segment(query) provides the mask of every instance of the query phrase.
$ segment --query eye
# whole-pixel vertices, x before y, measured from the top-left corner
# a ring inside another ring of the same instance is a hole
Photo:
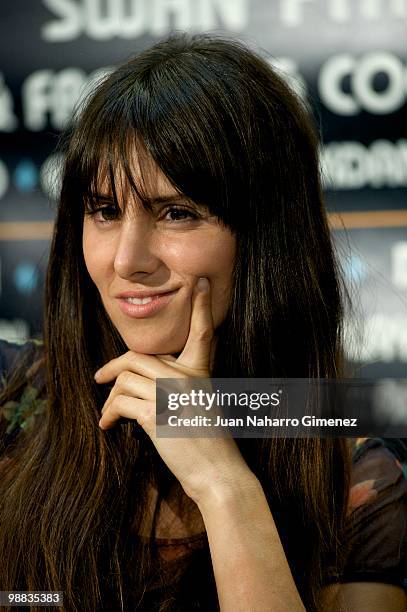
[[[85,212],[85,214],[91,217],[98,223],[102,224],[117,220],[119,216],[119,214],[116,207],[110,206],[104,206],[99,208],[91,209],[88,208]]]
[[[175,206],[171,206],[164,211],[164,216],[167,221],[173,222],[182,221],[190,219],[195,220],[199,218],[196,213],[186,208],[182,207]]]

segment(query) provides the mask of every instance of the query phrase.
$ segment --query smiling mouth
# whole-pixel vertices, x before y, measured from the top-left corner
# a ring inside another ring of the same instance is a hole
[[[157,312],[162,308],[166,306],[172,298],[178,291],[177,289],[170,292],[147,296],[143,298],[129,297],[122,297],[118,299],[120,307],[123,313],[131,317],[142,318],[153,314]]]
[[[174,294],[179,290],[177,289],[172,291],[171,291],[154,295],[143,297],[145,298],[130,297],[128,297],[120,298],[127,302],[131,304],[147,304],[162,297]]]
[[[160,296],[156,295],[158,296],[152,296],[140,299],[141,298],[133,298],[131,297],[127,298],[123,298],[124,301],[133,304],[146,304],[152,302],[154,298],[158,298]],[[168,295],[166,294],[161,294],[164,295]]]

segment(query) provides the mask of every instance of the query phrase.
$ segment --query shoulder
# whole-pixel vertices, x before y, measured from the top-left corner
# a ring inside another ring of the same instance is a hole
[[[0,376],[3,387],[10,378],[23,359],[31,358],[35,359],[39,357],[42,351],[43,344],[41,340],[33,339],[27,341],[23,343],[14,343],[1,339],[0,340]]]
[[[378,582],[407,587],[407,445],[403,439],[367,438],[356,440],[353,445],[353,465],[348,510],[348,519],[346,536],[349,551],[341,582]]]
[[[44,412],[46,400],[41,396],[44,387],[43,372],[41,368],[43,361],[43,343],[38,340],[30,340],[22,344],[12,343],[0,339],[0,372],[1,386],[0,419],[2,423],[1,432],[1,455],[14,441],[22,430],[29,430],[34,421],[36,415]]]

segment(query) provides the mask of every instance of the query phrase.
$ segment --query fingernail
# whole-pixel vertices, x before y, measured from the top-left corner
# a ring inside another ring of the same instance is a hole
[[[197,289],[202,292],[207,292],[209,288],[209,282],[207,278],[203,277],[200,277],[197,283]]]
[[[101,373],[101,369],[100,369],[94,374],[94,378],[97,380],[100,377]]]

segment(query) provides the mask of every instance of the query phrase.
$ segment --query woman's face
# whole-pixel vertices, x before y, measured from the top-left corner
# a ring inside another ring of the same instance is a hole
[[[216,217],[178,194],[150,157],[146,170],[143,162],[143,190],[151,200],[152,212],[146,211],[127,187],[116,192],[121,210],[116,210],[106,182],[98,186],[98,210],[92,214],[85,214],[83,232],[83,251],[86,267],[99,292],[107,314],[130,350],[147,354],[173,354],[182,351],[188,337],[191,309],[191,298],[194,285],[199,277],[208,277],[211,286],[212,310],[215,329],[224,320],[229,302],[235,254],[235,239],[230,230],[220,225]],[[140,179],[140,169],[135,159],[136,179]],[[156,296],[170,291],[170,295]]]

